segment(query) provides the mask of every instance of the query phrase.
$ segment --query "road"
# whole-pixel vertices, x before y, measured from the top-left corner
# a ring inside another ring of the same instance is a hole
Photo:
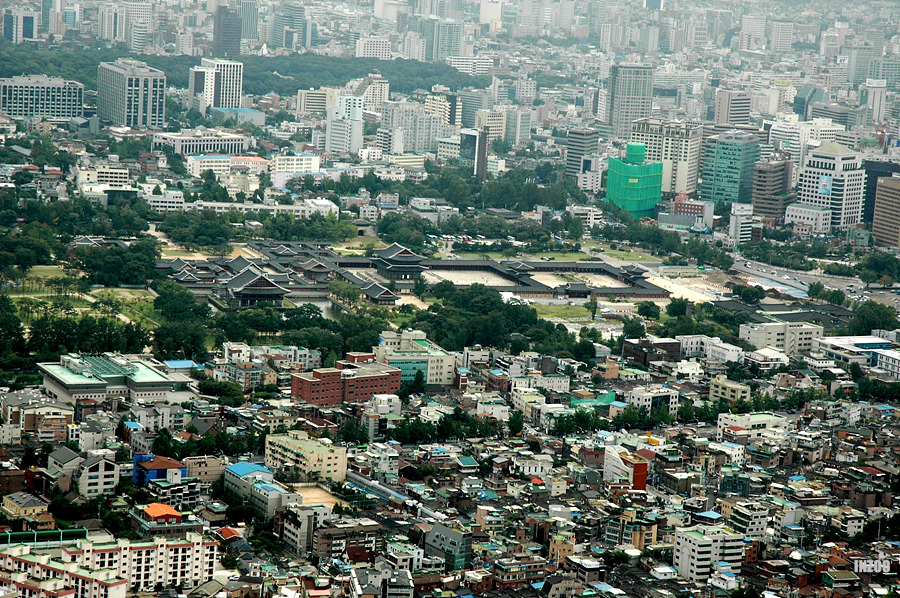
[[[811,283],[818,282],[824,285],[827,290],[837,289],[842,291],[852,300],[863,301],[870,299],[900,307],[900,298],[893,289],[873,288],[866,290],[864,285],[856,278],[832,276],[815,271],[806,272],[772,266],[763,263],[736,257],[733,270],[745,273],[759,278],[766,278],[777,282],[781,284],[805,291]]]

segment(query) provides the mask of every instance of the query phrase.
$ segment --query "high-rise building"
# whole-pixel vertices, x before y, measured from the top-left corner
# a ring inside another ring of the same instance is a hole
[[[894,58],[876,58],[869,63],[868,78],[875,79],[882,79],[886,81],[886,84],[889,89],[895,89],[900,82],[900,59]]]
[[[811,141],[827,142],[835,140],[838,133],[845,130],[844,126],[838,125],[827,119],[817,118],[807,122],[780,121],[773,124],[769,131],[769,143],[774,149],[789,152],[794,166],[794,172],[795,182],[801,166],[804,162]]]
[[[197,109],[204,113],[210,108],[241,108],[243,85],[243,63],[229,60],[203,58],[200,65],[190,69],[188,94],[192,102]]]
[[[613,156],[609,160],[607,179],[607,200],[637,217],[655,216],[655,207],[660,202],[662,193],[663,164],[659,162],[651,162],[646,159],[646,147],[641,143],[628,143],[624,160]]]
[[[812,119],[830,119],[834,124],[843,126],[848,130],[856,126],[865,126],[867,119],[867,109],[865,105],[859,106],[851,106],[846,104],[834,102],[812,102],[809,107],[809,117]]]
[[[240,15],[235,11],[221,5],[217,8],[214,24],[214,34],[212,47],[212,51],[215,56],[223,56],[234,57],[240,55],[240,49],[243,25]]]
[[[862,221],[865,174],[859,154],[842,145],[831,142],[809,152],[799,174],[798,191],[798,203],[831,210],[831,231],[845,231]]]
[[[826,97],[823,90],[811,84],[804,84],[797,92],[794,97],[793,104],[793,112],[799,116],[801,120],[806,120],[809,114],[809,108],[812,103],[823,101]]]
[[[16,8],[7,8],[4,14],[3,29],[3,35],[10,42],[14,44],[20,44],[27,40],[37,39],[38,35],[38,30],[41,20],[41,13],[33,10]]]
[[[876,245],[896,249],[900,248],[900,175],[891,177],[881,177],[877,179],[874,212],[874,217],[872,223],[872,232]]]
[[[482,90],[463,90],[457,93],[460,104],[460,108],[461,126],[469,128],[474,127],[477,111],[483,109],[489,109],[492,105],[492,100],[490,92]]]
[[[518,109],[504,110],[504,133],[502,137],[514,147],[530,140],[531,130],[532,115],[530,110]]]
[[[703,128],[701,124],[650,118],[636,120],[632,125],[630,141],[638,143],[643,143],[646,147],[646,157],[648,161],[662,162],[663,166],[662,193],[695,193],[697,184],[703,135]]]
[[[259,39],[259,8],[257,0],[240,0],[239,13],[241,24],[241,40],[255,40]]]
[[[847,52],[848,56],[847,71],[847,79],[850,84],[857,85],[864,82],[868,76],[870,63],[874,60],[882,57],[883,49],[870,44],[866,43],[865,44],[850,47]]]
[[[730,207],[729,234],[729,238],[735,247],[748,242],[762,240],[762,226],[760,221],[754,217],[753,210],[753,206],[749,204],[744,204],[732,203]]]
[[[0,112],[12,118],[36,117],[54,120],[66,120],[83,115],[83,104],[84,86],[80,83],[59,78],[40,75],[38,76],[20,76],[0,80]]]
[[[706,201],[730,203],[750,203],[751,199],[755,163],[760,159],[759,138],[752,133],[733,130],[707,138],[704,148],[702,172],[699,191],[701,199]]]
[[[425,114],[433,114],[439,116],[443,124],[448,126],[453,125],[458,126],[462,121],[461,111],[462,105],[457,95],[445,94],[437,94],[426,97],[424,107]]]
[[[783,221],[786,208],[796,200],[796,193],[791,191],[793,178],[793,164],[786,155],[779,154],[770,159],[757,162],[754,166],[754,173],[751,202],[756,214],[763,217],[774,219],[779,222]]]
[[[409,102],[386,102],[382,111],[382,126],[387,129],[403,131],[403,144],[406,152],[436,152],[438,145],[437,139],[448,135],[451,131],[450,127],[444,125],[440,116],[427,113],[419,103]]]
[[[883,177],[890,177],[900,173],[900,161],[894,161],[866,159],[862,162],[866,175],[866,180],[864,194],[864,205],[863,222],[873,222],[875,201],[877,189],[878,180]]]
[[[98,87],[97,106],[99,119],[117,125],[140,129],[145,128],[162,128],[165,116],[165,99],[166,77],[164,72],[150,67],[145,63],[131,59],[121,58],[112,63],[99,63],[97,83]]]
[[[335,108],[331,108],[326,123],[325,152],[335,153],[357,154],[362,147],[363,139],[363,122],[359,120],[351,120],[346,118]]]
[[[715,102],[714,123],[717,125],[744,125],[749,124],[750,120],[751,102],[752,94],[747,91],[720,89],[716,89]]]
[[[570,177],[574,177],[583,171],[582,161],[584,157],[596,154],[599,149],[599,143],[600,133],[597,129],[581,128],[576,128],[568,131],[566,151],[565,176]]]
[[[885,118],[887,111],[887,81],[883,79],[867,79],[860,89],[860,103],[866,107],[866,125],[880,124],[884,123]]]
[[[471,129],[461,129],[459,134],[460,136],[459,152],[460,150],[459,164],[460,168],[469,169],[473,175],[482,180],[486,179],[487,169],[487,161],[488,147],[487,132],[483,130]]]
[[[653,70],[649,65],[625,64],[611,66],[607,92],[607,124],[606,131],[609,138],[624,140],[629,138],[633,122],[638,119],[651,117],[652,109]]]
[[[127,13],[125,8],[119,5],[113,4],[104,4],[99,7],[98,12],[98,36],[100,39],[119,42],[124,42],[126,34],[125,30],[125,26],[127,19]]]
[[[770,52],[777,53],[783,53],[790,52],[792,48],[794,27],[793,22],[787,21],[774,21],[769,24],[769,29],[768,48]]]
[[[462,56],[466,54],[464,40],[465,27],[463,22],[454,20],[435,17],[427,17],[420,15],[415,15],[409,18],[409,31],[420,34],[425,44],[425,61],[444,62],[449,56]]]

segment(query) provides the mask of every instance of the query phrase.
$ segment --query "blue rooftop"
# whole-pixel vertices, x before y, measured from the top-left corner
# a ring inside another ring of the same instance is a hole
[[[242,477],[254,473],[272,473],[267,467],[257,464],[243,461],[228,466],[226,470],[231,472],[236,475]]]
[[[620,408],[624,408],[628,406],[628,404],[624,402],[618,401],[614,401],[609,405],[614,406]]]
[[[789,480],[794,481],[805,481],[806,478],[803,476],[798,475],[794,476],[791,476],[790,475]]]
[[[698,516],[707,518],[708,519],[718,519],[722,518],[722,514],[709,510],[711,511],[702,512],[697,514]]]
[[[140,430],[143,426],[137,422],[127,421],[122,425],[132,430]]]

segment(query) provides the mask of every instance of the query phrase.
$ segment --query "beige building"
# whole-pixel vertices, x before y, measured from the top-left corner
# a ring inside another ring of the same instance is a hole
[[[775,348],[790,356],[810,352],[814,339],[821,338],[824,334],[824,327],[806,322],[769,322],[763,323],[741,324],[739,330],[739,338],[749,343],[757,349]]]
[[[11,519],[33,518],[48,511],[48,503],[40,498],[25,492],[17,492],[4,496],[2,509]]]
[[[345,481],[347,466],[347,453],[345,447],[336,446],[327,440],[312,439],[306,432],[291,430],[287,434],[271,435],[266,437],[265,465],[273,469],[336,481]]]
[[[872,232],[876,244],[880,246],[894,248],[900,247],[900,177],[878,178],[876,190]]]
[[[220,457],[208,455],[201,455],[199,456],[187,457],[182,460],[187,469],[187,473],[186,477],[199,479],[202,483],[207,484],[214,482],[224,474],[227,463],[227,461],[224,457]]]
[[[741,400],[750,400],[750,386],[730,380],[727,377],[719,375],[710,384],[709,401],[714,402],[723,399],[730,403]]]

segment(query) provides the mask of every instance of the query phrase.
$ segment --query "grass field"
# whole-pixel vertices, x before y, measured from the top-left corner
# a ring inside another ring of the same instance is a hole
[[[539,317],[544,318],[581,318],[590,316],[590,312],[586,307],[578,305],[555,305],[533,304],[532,307],[534,307]]]
[[[580,251],[578,252],[545,252],[532,254],[537,259],[548,258],[553,261],[579,261],[584,259],[588,259],[592,258],[586,253]]]
[[[175,258],[179,257],[186,258],[191,258],[195,257],[195,252],[185,250],[177,249],[162,249],[161,254],[163,258]]]
[[[626,250],[605,250],[604,253],[609,256],[622,261],[651,262],[660,261],[661,258],[654,257],[644,253]]]
[[[37,265],[29,269],[25,278],[34,279],[42,278],[46,279],[51,278],[64,277],[70,275],[61,266],[51,265]],[[74,271],[70,274],[76,275],[78,271]]]
[[[461,258],[468,259],[485,259],[485,258],[498,260],[503,259],[508,259],[502,253],[498,252],[458,252],[454,254]]]
[[[118,301],[120,305],[119,312],[134,322],[140,324],[149,329],[155,328],[161,323],[162,317],[153,307],[153,295],[147,291],[142,289],[97,289],[90,294],[99,299],[112,299]]]

